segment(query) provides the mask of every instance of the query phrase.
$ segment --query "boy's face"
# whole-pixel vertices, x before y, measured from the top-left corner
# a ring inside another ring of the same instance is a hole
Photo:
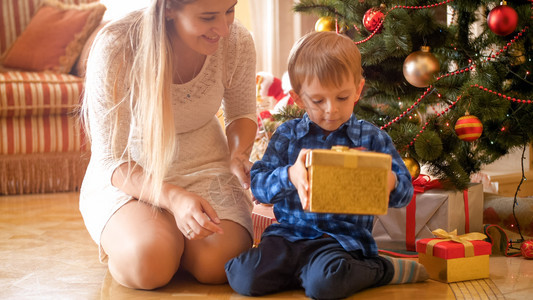
[[[308,114],[310,119],[324,130],[328,132],[336,130],[350,118],[355,105],[359,99],[362,88],[364,84],[364,79],[361,80],[358,87],[354,82],[353,76],[349,75],[338,87],[327,87],[322,86],[316,77],[311,80],[306,80],[302,85],[300,94],[298,95],[293,91],[290,92],[292,97],[299,106],[305,109]]]

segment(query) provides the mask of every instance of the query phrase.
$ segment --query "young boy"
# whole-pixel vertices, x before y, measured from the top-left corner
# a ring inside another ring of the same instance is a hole
[[[260,244],[226,263],[226,272],[231,287],[242,295],[257,296],[289,289],[303,288],[308,297],[318,299],[330,299],[345,298],[360,290],[381,285],[423,281],[428,277],[424,267],[415,261],[379,256],[376,244],[372,236],[373,216],[318,213],[307,212],[309,192],[309,185],[305,160],[306,153],[313,148],[329,149],[333,146],[340,145],[390,154],[392,158],[392,170],[389,176],[390,207],[402,207],[408,204],[413,194],[410,175],[388,135],[368,122],[356,119],[352,112],[364,85],[360,54],[355,44],[348,38],[333,32],[313,32],[301,38],[292,50],[289,58],[288,71],[292,87],[291,96],[299,106],[307,110],[303,118],[287,121],[280,126],[272,137],[262,160],[255,163],[251,171],[251,188],[256,199],[260,202],[274,204],[274,213],[279,223],[270,225],[263,234]]]

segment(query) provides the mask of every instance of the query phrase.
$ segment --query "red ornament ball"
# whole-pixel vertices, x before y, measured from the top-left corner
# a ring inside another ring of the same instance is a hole
[[[521,246],[521,252],[522,256],[528,259],[533,259],[533,240],[527,240],[529,241],[524,241]]]
[[[470,142],[478,139],[481,135],[483,130],[483,126],[480,120],[475,116],[468,114],[462,117],[460,117],[457,121],[455,125],[455,131],[458,136],[461,140]]]
[[[513,8],[506,5],[500,5],[491,10],[487,18],[487,23],[490,30],[494,33],[498,35],[505,36],[515,31],[518,21],[518,14]]]
[[[372,8],[368,10],[364,13],[363,20],[363,24],[366,29],[371,32],[373,32],[380,24],[384,17],[384,13],[382,12],[380,8]],[[380,28],[377,32],[381,31],[381,29]]]

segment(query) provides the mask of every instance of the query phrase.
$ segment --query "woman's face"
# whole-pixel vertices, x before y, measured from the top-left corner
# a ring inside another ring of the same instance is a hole
[[[235,5],[237,4],[237,0],[198,0],[184,6],[180,9],[166,9],[166,15],[167,19],[172,19],[173,28],[180,46],[185,46],[203,55],[212,55],[218,48],[218,44],[221,37],[227,37],[229,33],[229,29],[234,20]]]

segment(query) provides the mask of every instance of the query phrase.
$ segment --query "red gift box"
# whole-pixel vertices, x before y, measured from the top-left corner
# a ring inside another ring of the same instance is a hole
[[[252,213],[252,217],[254,232],[254,247],[260,242],[262,234],[267,227],[273,223],[277,222],[274,214],[272,205],[259,204],[255,204]]]
[[[417,250],[419,254],[419,262],[424,265],[430,278],[436,280],[444,282],[453,282],[478,279],[489,277],[489,256],[491,253],[491,244],[480,239],[487,237],[480,233],[474,233],[457,236],[456,231],[449,233],[439,229],[433,232],[437,235],[445,238],[428,238],[417,241]]]
[[[438,243],[433,247],[433,251],[432,255],[441,258],[446,259],[465,258],[465,247],[463,244],[451,241],[444,241],[439,243]],[[483,241],[469,241],[473,244],[474,252],[474,256],[487,255],[491,255],[491,244],[487,242]],[[426,249],[428,241],[435,240],[432,238],[420,239],[422,240],[417,241],[417,252],[421,252],[426,253]]]

